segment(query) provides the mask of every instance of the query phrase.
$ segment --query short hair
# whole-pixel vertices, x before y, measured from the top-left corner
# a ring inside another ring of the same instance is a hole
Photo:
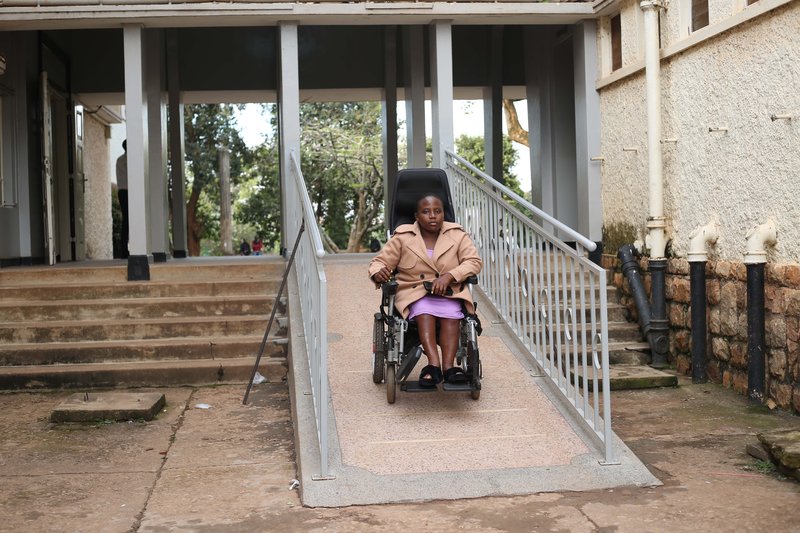
[[[415,204],[416,206],[414,211],[415,213],[419,209],[419,205],[422,199],[429,197],[432,197],[438,199],[442,204],[444,207],[444,201],[440,195],[436,193],[432,192],[428,192],[421,195],[420,195]]]

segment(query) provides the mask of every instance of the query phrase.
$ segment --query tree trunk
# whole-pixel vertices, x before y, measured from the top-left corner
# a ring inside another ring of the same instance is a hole
[[[508,99],[504,99],[503,104],[506,120],[509,138],[513,141],[523,145],[529,148],[529,134],[520,124],[519,119],[513,100]]]
[[[197,219],[196,215],[197,211],[197,205],[201,190],[195,187],[193,187],[187,206],[187,213],[186,211],[187,222],[188,252],[189,256],[200,256],[200,235],[202,230],[202,226]]]

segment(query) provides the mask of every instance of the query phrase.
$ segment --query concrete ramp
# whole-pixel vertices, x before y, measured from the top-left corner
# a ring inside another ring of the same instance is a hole
[[[377,310],[380,295],[366,278],[367,254],[330,257],[325,266],[328,282],[328,346],[330,395],[330,473],[334,479],[318,480],[319,460],[306,357],[301,347],[302,323],[294,309],[298,309],[296,284],[290,290],[293,384],[297,447],[303,505],[321,507],[567,491],[589,490],[627,485],[648,486],[661,484],[619,439],[615,439],[619,465],[601,465],[602,455],[557,397],[552,395],[536,368],[525,358],[524,349],[489,312],[492,306],[479,300],[479,313],[485,331],[478,341],[484,370],[483,388],[480,400],[472,400],[468,394],[438,391],[430,393],[406,393],[398,390],[396,404],[387,404],[385,384],[375,385],[371,379],[372,316]],[[425,361],[420,361],[411,377],[416,377]]]

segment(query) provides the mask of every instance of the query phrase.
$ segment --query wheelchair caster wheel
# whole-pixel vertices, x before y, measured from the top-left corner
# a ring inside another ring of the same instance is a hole
[[[472,399],[475,400],[479,400],[481,392],[480,390],[472,390],[470,394]]]
[[[395,403],[397,386],[395,377],[396,375],[396,369],[394,364],[390,364],[386,369],[386,375],[385,379],[387,390],[387,402],[391,404]]]

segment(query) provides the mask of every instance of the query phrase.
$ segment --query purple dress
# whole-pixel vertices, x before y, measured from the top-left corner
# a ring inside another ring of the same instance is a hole
[[[461,300],[448,298],[435,295],[429,294],[410,304],[408,319],[413,319],[416,315],[427,314],[441,318],[454,319],[464,319]],[[433,257],[433,250],[428,248],[427,252],[429,257]]]

